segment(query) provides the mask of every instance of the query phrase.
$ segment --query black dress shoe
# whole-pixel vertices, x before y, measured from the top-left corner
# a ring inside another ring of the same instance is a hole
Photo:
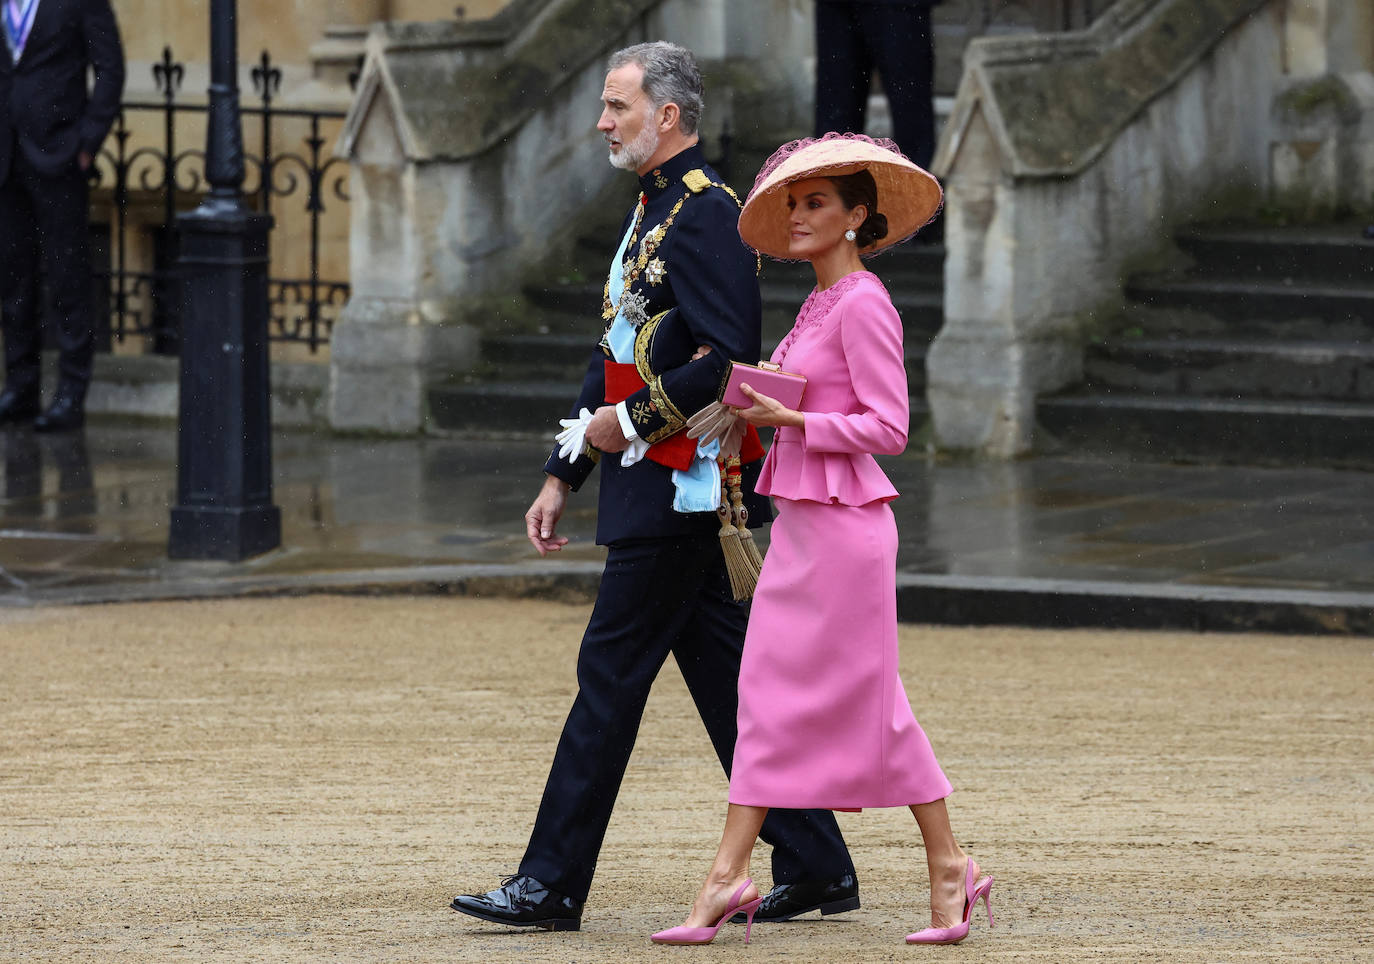
[[[806,881],[777,885],[763,898],[763,902],[754,917],[755,921],[785,921],[818,909],[822,915],[830,915],[858,909],[860,905],[856,875],[848,874],[834,881]],[[745,923],[745,914],[738,914],[731,920],[735,923]]]
[[[583,903],[552,890],[533,878],[525,875],[513,875],[503,879],[499,888],[482,895],[466,895],[455,897],[451,903],[452,909],[486,921],[514,926],[531,926],[553,931],[579,931]]]
[[[46,410],[34,420],[34,430],[38,432],[60,432],[80,429],[84,424],[84,410],[82,402],[71,396],[58,396]]]
[[[39,412],[39,397],[37,392],[24,392],[9,388],[0,391],[0,423],[28,421],[34,418]]]

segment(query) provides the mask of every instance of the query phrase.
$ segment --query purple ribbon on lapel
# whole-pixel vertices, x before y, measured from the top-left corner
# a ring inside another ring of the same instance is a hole
[[[4,0],[4,26],[7,39],[15,62],[20,58],[34,23],[39,0],[23,0],[22,5],[20,0]]]

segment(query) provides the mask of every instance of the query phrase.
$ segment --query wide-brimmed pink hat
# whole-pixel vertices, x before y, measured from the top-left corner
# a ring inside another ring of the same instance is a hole
[[[763,165],[739,217],[739,232],[745,243],[758,252],[778,260],[795,260],[790,253],[786,184],[817,177],[841,176],[868,169],[877,184],[877,210],[887,218],[888,234],[859,253],[870,254],[909,239],[936,215],[942,203],[942,190],[935,177],[908,159],[890,139],[873,139],[861,134],[830,132],[819,138],[804,138],[784,145]]]

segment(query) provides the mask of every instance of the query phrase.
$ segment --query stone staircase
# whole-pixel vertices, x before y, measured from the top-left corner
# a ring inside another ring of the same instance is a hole
[[[538,313],[530,333],[489,334],[482,339],[482,360],[478,366],[428,390],[432,424],[443,431],[500,435],[551,435],[577,396],[590,352],[600,328],[600,311],[612,231],[604,236],[579,240],[569,279],[527,285],[522,294]],[[943,247],[908,243],[878,257],[870,265],[887,285],[904,322],[913,435],[925,422],[927,410],[925,398],[925,351],[942,323]],[[760,276],[765,358],[794,323],[796,312],[815,283],[810,264],[783,264],[765,260]]]
[[[1087,347],[1084,384],[1070,392],[1041,399],[1036,409],[1039,425],[1064,444],[1079,449],[1164,459],[1270,464],[1374,465],[1374,240],[1363,239],[1359,224],[1275,228],[1240,224],[1186,226],[1175,240],[1192,263],[1172,273],[1133,277],[1126,287],[1128,306],[1112,334]]]

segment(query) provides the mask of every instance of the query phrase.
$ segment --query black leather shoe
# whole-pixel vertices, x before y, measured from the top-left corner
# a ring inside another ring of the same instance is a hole
[[[0,392],[0,423],[28,421],[34,418],[39,412],[39,398],[37,392],[24,392],[7,388]]]
[[[62,432],[80,429],[84,424],[84,408],[82,402],[71,396],[59,395],[45,411],[34,420],[34,430],[38,432]]]
[[[859,909],[860,905],[856,875],[848,874],[834,881],[805,881],[775,886],[765,897],[754,918],[755,922],[766,921],[786,921],[818,909],[822,915],[831,915]],[[741,913],[732,918],[733,923],[745,923],[745,915]]]
[[[513,875],[503,879],[499,888],[482,895],[465,895],[455,897],[451,903],[452,909],[486,921],[514,926],[531,926],[553,931],[579,931],[583,904],[550,889],[531,876]]]

